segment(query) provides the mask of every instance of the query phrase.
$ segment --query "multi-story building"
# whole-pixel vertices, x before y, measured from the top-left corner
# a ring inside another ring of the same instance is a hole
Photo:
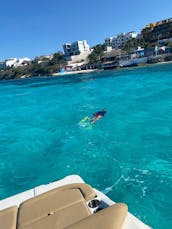
[[[110,37],[105,39],[105,44],[106,46],[110,46],[115,49],[117,49],[126,44],[127,42],[128,41],[132,39],[132,38],[136,38],[137,37],[137,33],[133,31],[126,33],[122,33],[114,37]]]
[[[113,38],[112,43],[112,47],[116,49],[120,48],[120,47],[126,43],[125,34],[126,33],[122,33]]]
[[[163,39],[166,39],[172,37],[172,18],[171,18],[157,22],[151,23],[144,27],[141,32],[144,40],[148,42],[151,42]]]
[[[91,51],[90,50],[90,49],[89,45],[88,45],[86,40],[82,40],[84,41],[78,41],[71,43],[65,43],[63,46],[63,47],[65,54],[66,57],[74,56],[75,55],[79,55],[83,53]]]
[[[113,37],[108,37],[110,38],[106,38],[105,41],[105,45],[108,46],[112,46]]]

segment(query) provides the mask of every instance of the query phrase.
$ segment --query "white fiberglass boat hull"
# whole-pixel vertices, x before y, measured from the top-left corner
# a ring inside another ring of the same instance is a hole
[[[0,210],[2,210],[12,206],[18,206],[24,201],[41,194],[54,189],[68,184],[79,183],[84,183],[84,182],[80,176],[76,175],[70,175],[61,180],[50,183],[45,185],[41,185],[27,191],[18,194],[7,198],[2,200],[0,200]],[[130,213],[128,212],[124,223],[122,228],[125,229],[149,229],[152,228],[148,226],[141,221]],[[110,199],[104,194],[98,190],[94,189],[97,195],[97,198],[102,201],[101,202],[102,207],[106,207],[115,204],[115,202]]]

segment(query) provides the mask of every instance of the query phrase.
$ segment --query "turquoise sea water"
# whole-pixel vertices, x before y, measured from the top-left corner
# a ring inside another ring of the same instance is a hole
[[[78,174],[87,182],[105,193],[111,198],[118,202],[128,203],[129,211],[154,228],[172,228],[172,200],[171,196],[172,190],[172,64],[160,65],[79,75],[65,76],[53,78],[50,77],[1,82],[0,89],[0,199],[28,189],[38,185],[62,178],[70,174]],[[104,108],[107,110],[107,114],[89,130],[79,127],[78,122],[86,115],[90,116],[95,112]]]

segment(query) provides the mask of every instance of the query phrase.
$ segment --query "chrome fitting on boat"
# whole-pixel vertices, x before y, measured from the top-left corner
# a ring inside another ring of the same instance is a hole
[[[94,213],[98,211],[100,204],[100,198],[96,197],[97,198],[92,199],[87,202],[87,204],[91,212]]]

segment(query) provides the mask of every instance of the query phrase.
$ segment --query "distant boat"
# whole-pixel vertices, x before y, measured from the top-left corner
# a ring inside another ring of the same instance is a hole
[[[147,57],[139,57],[141,58],[136,58],[124,60],[119,60],[119,66],[122,67],[136,66],[142,64],[146,64],[148,59]]]

